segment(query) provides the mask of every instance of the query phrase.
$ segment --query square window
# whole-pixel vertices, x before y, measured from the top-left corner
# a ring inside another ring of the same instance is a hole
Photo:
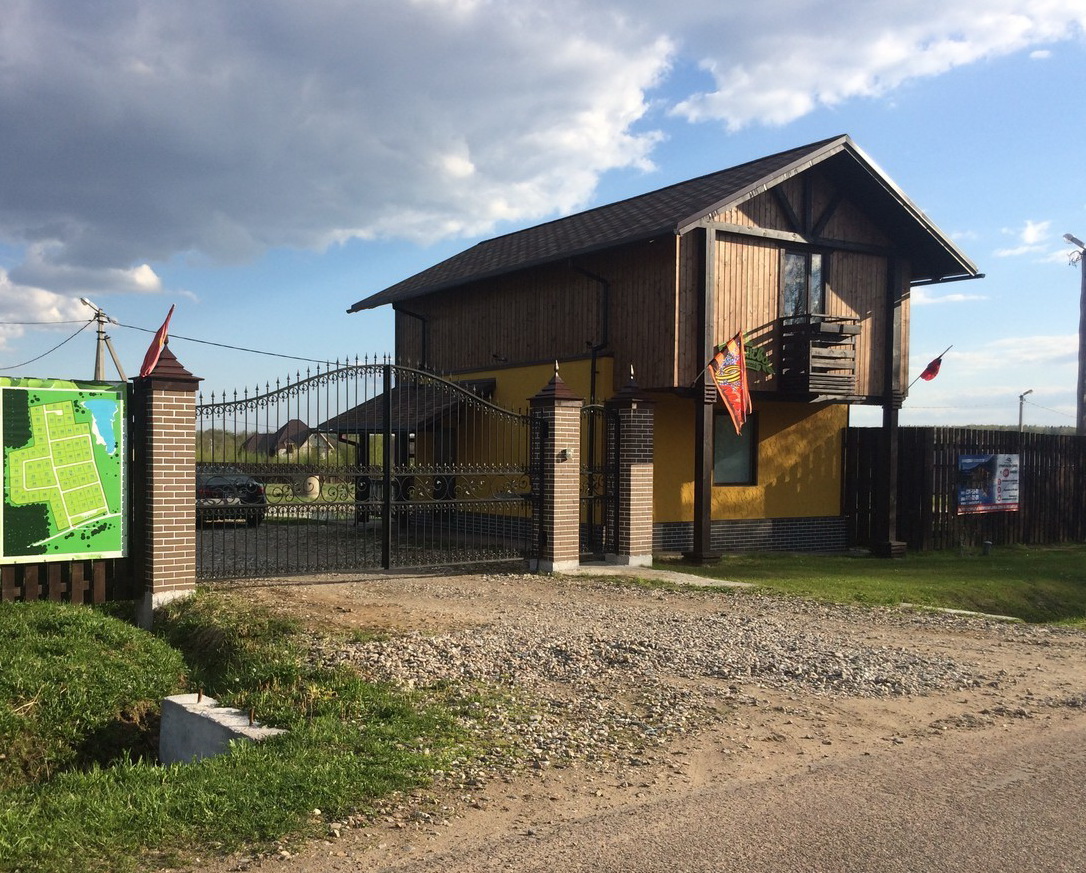
[[[757,481],[756,469],[757,439],[756,416],[752,414],[744,425],[741,434],[736,434],[730,415],[725,411],[717,412],[714,416],[713,451],[713,485],[754,485]]]

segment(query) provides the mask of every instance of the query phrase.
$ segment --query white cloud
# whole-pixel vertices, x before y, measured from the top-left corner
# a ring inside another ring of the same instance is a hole
[[[490,233],[501,223],[527,222],[574,210],[588,203],[602,173],[621,168],[649,168],[660,133],[643,127],[650,99],[681,59],[711,70],[715,89],[681,96],[673,111],[687,120],[716,120],[733,129],[752,124],[781,124],[823,106],[887,94],[904,82],[982,59],[1057,42],[1082,32],[1086,0],[896,0],[767,0],[761,3],[660,4],[657,0],[559,0],[537,5],[511,0],[412,0],[404,3],[272,0],[254,5],[212,0],[167,5],[147,0],[105,0],[91,9],[73,0],[9,3],[0,22],[0,138],[6,145],[0,168],[0,242],[27,248],[26,262],[12,269],[12,281],[68,294],[161,291],[152,263],[190,254],[224,263],[244,262],[273,247],[320,248],[355,237],[429,239]]]
[[[919,286],[910,290],[910,302],[912,306],[920,306],[977,301],[987,299],[986,295],[957,291],[949,291],[941,290],[939,286]]]
[[[998,249],[993,253],[998,257],[1012,257],[1039,252],[1045,249],[1044,241],[1051,235],[1051,221],[1037,221],[1027,220],[1020,230],[1003,229],[1005,234],[1016,236],[1021,244],[1010,248]]]
[[[910,80],[937,75],[958,66],[1069,38],[1086,25],[1086,4],[1079,0],[1041,0],[1035,3],[1007,0],[947,3],[934,0],[903,0],[893,3],[864,0],[799,1],[737,5],[685,35],[688,51],[698,54],[702,66],[712,74],[717,88],[691,96],[674,107],[676,112],[692,120],[722,120],[732,131],[754,123],[785,124],[820,106],[831,107],[850,99],[879,97]]]
[[[92,313],[75,299],[40,288],[14,282],[7,271],[0,269],[0,349],[6,349],[10,341],[22,337],[30,330],[51,332],[56,331],[74,332],[79,327],[75,324],[59,324],[51,328],[48,323],[90,321]],[[19,363],[3,361],[0,366]]]

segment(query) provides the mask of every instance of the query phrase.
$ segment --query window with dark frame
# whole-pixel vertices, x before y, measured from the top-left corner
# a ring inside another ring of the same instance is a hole
[[[801,318],[809,316],[825,314],[825,275],[828,256],[821,252],[793,249],[786,249],[782,251],[781,314],[782,318]]]
[[[714,414],[713,445],[713,485],[753,485],[757,483],[757,417],[754,413],[749,417],[743,427],[741,434],[736,434],[731,417],[725,409]]]

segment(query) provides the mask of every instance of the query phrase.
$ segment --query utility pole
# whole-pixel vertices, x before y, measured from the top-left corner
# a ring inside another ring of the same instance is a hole
[[[1086,252],[1086,244],[1068,232],[1063,238],[1068,242],[1077,247],[1077,251],[1072,255],[1072,263],[1078,263],[1080,270],[1080,307],[1079,340],[1078,371],[1076,401],[1076,431],[1079,436],[1086,436],[1086,266],[1083,262],[1083,257]]]
[[[95,311],[95,319],[97,323],[97,338],[94,377],[94,381],[105,382],[105,351],[108,350],[121,381],[128,381],[120,363],[110,338],[106,332],[105,324],[110,323],[117,324],[116,320],[107,316],[104,311],[85,297],[81,297],[80,302]]]
[[[1020,435],[1023,431],[1023,410],[1025,401],[1025,397],[1029,394],[1033,393],[1033,389],[1030,389],[1019,395],[1019,410],[1018,431]]]

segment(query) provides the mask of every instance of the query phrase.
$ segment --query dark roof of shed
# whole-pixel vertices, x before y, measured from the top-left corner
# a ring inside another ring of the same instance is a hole
[[[448,412],[470,399],[470,394],[485,399],[492,397],[496,384],[495,379],[473,379],[458,383],[462,391],[453,390],[443,383],[434,384],[411,382],[393,387],[390,392],[389,404],[391,409],[390,432],[408,432],[420,430],[438,421]],[[380,394],[321,423],[314,430],[321,433],[342,434],[380,434],[385,428],[385,396]]]
[[[393,304],[475,281],[664,235],[685,233],[712,214],[734,206],[817,164],[873,217],[877,217],[912,261],[914,279],[931,281],[977,275],[976,267],[845,134],[782,152],[621,201],[599,207],[482,242],[442,262],[354,304],[348,313]]]

